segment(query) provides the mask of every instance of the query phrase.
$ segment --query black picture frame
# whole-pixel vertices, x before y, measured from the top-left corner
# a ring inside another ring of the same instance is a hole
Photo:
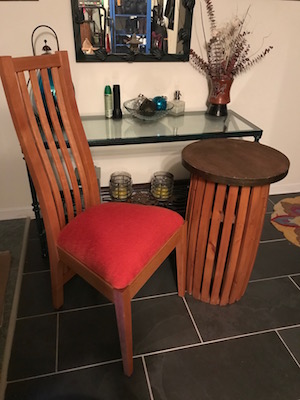
[[[82,20],[80,16],[80,10],[78,4],[78,0],[71,0],[72,15],[76,61],[79,62],[180,62],[180,61],[184,62],[189,61],[190,47],[192,22],[193,10],[195,4],[195,0],[181,0],[182,5],[186,8],[184,26],[178,33],[179,38],[182,42],[183,51],[182,54],[166,54],[158,49],[154,49],[150,54],[146,54],[130,52],[127,54],[109,54],[104,50],[97,50],[93,52],[96,54],[86,54],[82,51],[81,46],[80,24]]]

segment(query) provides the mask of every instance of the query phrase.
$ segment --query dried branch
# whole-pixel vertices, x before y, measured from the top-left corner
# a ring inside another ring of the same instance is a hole
[[[210,24],[211,38],[207,42],[206,38],[203,20],[202,9],[201,16],[207,55],[206,61],[193,50],[190,51],[190,60],[193,66],[199,71],[203,73],[212,79],[219,79],[223,77],[234,77],[250,68],[259,62],[270,52],[273,47],[269,46],[256,56],[249,57],[250,49],[250,45],[247,40],[247,36],[251,34],[250,32],[243,30],[246,18],[249,12],[249,7],[242,19],[236,17],[232,20],[228,22],[225,26],[217,28],[214,9],[212,0],[205,0],[207,14]]]
[[[216,26],[215,13],[214,8],[211,0],[205,0],[207,13],[210,22],[210,26],[211,34],[215,28],[216,30]]]

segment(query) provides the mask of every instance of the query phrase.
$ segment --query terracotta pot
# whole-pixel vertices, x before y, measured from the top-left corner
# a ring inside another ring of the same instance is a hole
[[[210,79],[210,92],[208,100],[209,105],[208,107],[207,114],[215,116],[222,116],[227,115],[227,105],[230,101],[230,89],[233,82],[233,78],[229,77],[225,77],[218,79]]]

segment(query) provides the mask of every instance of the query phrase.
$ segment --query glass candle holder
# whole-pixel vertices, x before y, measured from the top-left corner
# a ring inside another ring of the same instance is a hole
[[[165,201],[169,199],[171,197],[173,192],[174,178],[173,174],[167,172],[160,171],[155,173],[154,174],[151,181],[151,193],[154,198],[159,200],[161,201]]]
[[[110,187],[110,194],[113,199],[126,201],[131,195],[132,193],[132,179],[130,174],[126,172],[116,172],[112,174],[111,173],[109,189]]]

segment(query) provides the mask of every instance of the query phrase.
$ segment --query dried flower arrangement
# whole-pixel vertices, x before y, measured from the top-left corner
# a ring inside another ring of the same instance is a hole
[[[203,73],[212,80],[228,78],[232,79],[242,72],[247,70],[260,61],[270,52],[273,47],[269,46],[256,56],[254,57],[249,56],[250,49],[250,45],[247,40],[247,36],[252,33],[244,30],[245,20],[248,14],[249,8],[242,19],[236,17],[221,28],[217,27],[214,8],[212,0],[204,0],[206,4],[206,9],[210,25],[211,38],[207,42],[204,28],[203,29],[206,46],[207,61],[193,50],[190,50],[190,61],[197,70]]]

